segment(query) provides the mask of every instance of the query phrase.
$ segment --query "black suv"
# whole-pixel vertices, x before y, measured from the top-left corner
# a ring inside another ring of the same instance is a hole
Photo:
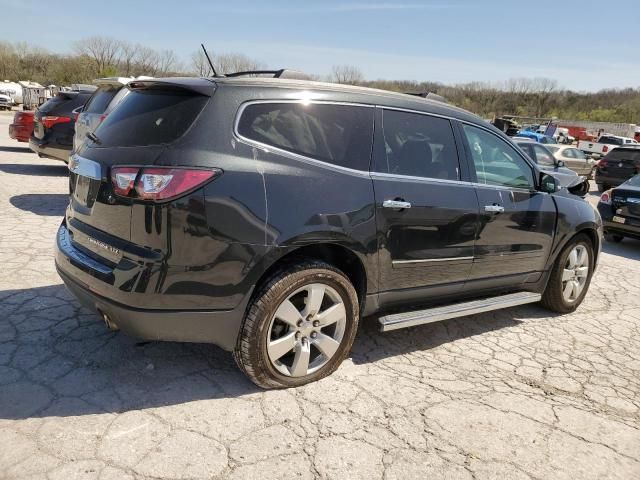
[[[69,156],[73,146],[74,128],[76,118],[73,110],[85,104],[96,88],[88,85],[86,90],[62,91],[36,109],[34,117],[34,129],[29,141],[30,148],[41,157],[49,158],[68,162]]]
[[[504,134],[476,116],[434,100],[364,88],[271,78],[158,78],[129,84],[131,91],[70,160],[70,203],[57,236],[56,266],[63,280],[82,303],[98,311],[108,326],[147,339],[214,343],[233,352],[238,365],[256,384],[268,388],[302,385],[332,373],[349,353],[361,317],[377,314],[383,331],[539,301],[556,312],[571,312],[582,302],[595,267],[601,243],[602,225],[599,215],[587,202],[559,188],[555,179],[543,173]]]
[[[613,187],[618,186],[640,173],[640,146],[626,146],[613,149],[596,164],[595,173],[595,180],[598,186],[599,191],[603,192]]]

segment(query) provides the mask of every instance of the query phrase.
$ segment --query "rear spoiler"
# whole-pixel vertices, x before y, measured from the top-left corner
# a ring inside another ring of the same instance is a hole
[[[148,80],[135,80],[128,83],[126,87],[132,90],[157,89],[176,89],[189,91],[206,96],[212,96],[216,87],[215,82],[211,80],[202,78],[177,78],[152,79]]]

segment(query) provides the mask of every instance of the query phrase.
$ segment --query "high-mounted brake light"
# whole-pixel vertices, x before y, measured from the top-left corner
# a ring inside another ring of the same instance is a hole
[[[604,146],[603,147],[602,152],[605,153],[607,153],[609,149],[610,148],[606,145]]]
[[[71,122],[72,118],[65,116],[44,116],[46,117],[42,117],[42,121],[43,125],[47,128],[52,128],[54,125],[63,123],[67,123]]]
[[[131,196],[134,189],[136,194],[134,198],[153,201],[160,201],[172,199],[187,193],[202,185],[208,181],[222,174],[220,169],[193,169],[170,167],[155,167],[147,168],[125,167],[113,167],[111,171],[111,177],[115,194],[122,196]]]

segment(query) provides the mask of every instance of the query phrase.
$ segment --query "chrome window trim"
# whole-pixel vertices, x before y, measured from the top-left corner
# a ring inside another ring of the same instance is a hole
[[[422,177],[399,174],[386,173],[382,172],[375,172],[371,171],[371,177],[374,178],[391,179],[412,181],[422,183],[436,183],[452,185],[458,185],[471,186],[474,184],[468,181],[443,179],[427,177]]]
[[[253,100],[241,104],[238,110],[234,121],[233,132],[238,141],[253,147],[258,148],[266,152],[272,151],[284,156],[313,165],[328,168],[349,174],[366,178],[370,178],[369,169],[365,170],[359,170],[337,165],[300,154],[294,153],[284,149],[260,142],[241,135],[238,129],[240,120],[245,109],[251,105],[260,104],[279,104],[286,103],[307,105],[314,104],[321,104],[347,106],[354,106],[366,108],[376,108],[370,104],[362,104],[351,102],[345,102],[322,100],[290,99],[275,100],[271,99],[266,100]],[[374,132],[372,135],[372,146],[373,142]]]
[[[100,164],[77,154],[71,155],[68,165],[68,169],[75,174],[97,180],[102,180],[102,169]]]
[[[430,259],[408,260],[393,260],[392,265],[412,264],[429,263],[448,262],[453,261],[474,260],[475,256],[464,256],[462,257],[458,257],[438,258]]]

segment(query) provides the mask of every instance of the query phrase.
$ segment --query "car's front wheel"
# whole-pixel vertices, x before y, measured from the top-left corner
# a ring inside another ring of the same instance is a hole
[[[558,256],[553,268],[546,288],[542,298],[542,304],[551,310],[560,313],[569,313],[574,311],[582,302],[588,290],[593,273],[595,256],[592,243],[586,235],[580,234],[573,238]]]
[[[250,305],[239,335],[234,357],[241,370],[257,385],[264,388],[282,388],[298,386],[321,379],[336,370],[350,351],[357,330],[359,318],[359,304],[355,289],[344,273],[325,262],[305,260],[300,263],[285,269],[271,278],[261,288]]]

